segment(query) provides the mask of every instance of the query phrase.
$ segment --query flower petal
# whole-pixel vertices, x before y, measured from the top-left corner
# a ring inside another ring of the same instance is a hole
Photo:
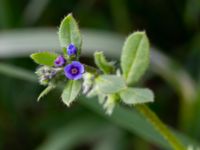
[[[80,73],[84,73],[84,68],[83,64],[79,63],[81,62],[76,61],[72,61],[72,63],[77,69],[78,67],[78,69]]]
[[[58,56],[54,62],[54,63],[56,67],[60,67],[64,65],[66,62],[65,58],[61,55],[59,56]]]
[[[72,61],[72,63],[67,65],[66,67],[65,65],[64,72],[65,72],[65,76],[69,79],[77,80],[81,78],[82,78],[82,74],[84,73],[84,67],[80,62],[76,61]],[[74,69],[75,68],[79,71],[75,74],[74,75],[72,69]]]
[[[82,78],[82,74],[78,74],[76,75],[75,75],[73,79],[76,80],[81,79]]]

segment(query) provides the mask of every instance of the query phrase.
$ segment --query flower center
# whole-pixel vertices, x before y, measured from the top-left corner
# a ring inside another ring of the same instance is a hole
[[[56,63],[59,64],[62,62],[59,60],[57,60]]]
[[[72,74],[77,74],[78,73],[78,69],[76,68],[72,68],[71,71]]]

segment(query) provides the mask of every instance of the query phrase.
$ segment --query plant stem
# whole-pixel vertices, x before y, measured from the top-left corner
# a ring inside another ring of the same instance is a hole
[[[174,134],[170,132],[170,131],[164,123],[158,118],[156,114],[149,109],[146,105],[142,104],[139,104],[134,107],[141,113],[141,114],[145,116],[145,117],[154,127],[163,137],[164,139],[168,141],[171,146],[174,150],[186,150],[185,146],[176,138]]]

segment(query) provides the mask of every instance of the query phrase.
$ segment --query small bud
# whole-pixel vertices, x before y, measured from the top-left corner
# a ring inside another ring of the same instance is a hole
[[[44,66],[40,67],[38,70],[37,68],[36,74],[37,74],[39,78],[40,84],[45,85],[47,85],[49,83],[50,79],[52,79],[60,69],[58,68],[54,68],[46,66]]]
[[[77,49],[74,44],[69,44],[67,48],[67,54],[70,56],[78,54],[77,53]]]
[[[65,65],[66,61],[64,57],[60,55],[61,56],[58,56],[54,62],[54,63],[56,67],[60,67],[64,65]]]

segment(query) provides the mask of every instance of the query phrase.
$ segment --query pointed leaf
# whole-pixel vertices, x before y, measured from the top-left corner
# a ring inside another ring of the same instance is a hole
[[[149,44],[148,39],[145,33],[146,32],[136,32],[132,34],[126,39],[126,40],[124,44],[122,53],[121,58],[121,65],[123,73],[123,75],[126,80],[127,84],[130,85],[138,81],[143,74],[147,68],[149,63]]]
[[[114,66],[105,59],[103,52],[95,52],[94,56],[95,60],[95,63],[100,70],[107,74],[114,72]]]
[[[37,52],[39,53],[35,53],[30,56],[37,64],[49,66],[54,66],[54,62],[55,60],[58,56],[58,54],[49,52]]]
[[[70,105],[75,99],[78,95],[81,89],[81,84],[83,83],[79,80],[69,80],[66,85],[64,89],[61,98],[62,96],[62,100],[67,106],[71,106]]]
[[[62,21],[60,25],[58,34],[59,36],[59,40],[62,48],[66,48],[68,45],[72,43],[77,47],[78,51],[78,55],[80,55],[81,51],[82,38],[76,21],[73,17],[72,14],[70,14],[66,16]],[[63,52],[66,54],[66,51]]]
[[[115,75],[102,75],[97,78],[95,83],[96,83],[97,90],[101,93],[105,94],[109,94],[116,93],[126,88],[125,82],[123,78]]]
[[[128,88],[120,92],[120,96],[122,100],[125,104],[139,104],[143,103],[152,102],[154,101],[154,95],[152,91],[148,89],[136,88]]]
[[[49,85],[42,91],[38,97],[37,101],[38,101],[43,97],[49,93],[49,92],[55,88],[55,85],[49,84],[51,85]]]

